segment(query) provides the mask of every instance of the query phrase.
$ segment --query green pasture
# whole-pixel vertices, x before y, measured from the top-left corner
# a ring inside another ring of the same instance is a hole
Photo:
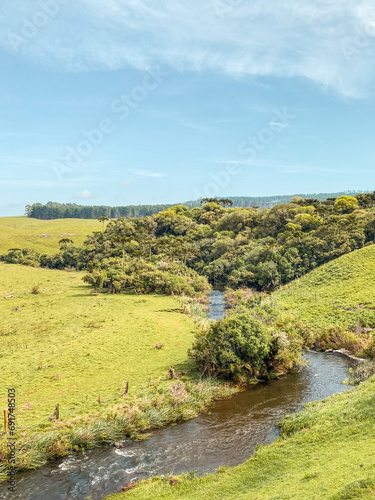
[[[5,408],[8,388],[15,387],[17,391],[18,425],[20,430],[46,424],[56,404],[60,403],[60,417],[62,421],[118,404],[122,400],[123,384],[128,381],[131,395],[148,383],[150,376],[154,382],[160,375],[164,379],[170,366],[178,370],[188,370],[187,352],[193,341],[194,324],[190,317],[183,314],[177,301],[171,297],[99,294],[95,297],[81,279],[83,274],[33,268],[24,266],[0,264],[0,405]],[[160,349],[154,348],[158,344],[165,345]],[[39,294],[31,293],[35,286]],[[98,395],[103,403],[98,403]]]
[[[324,265],[301,278],[285,286],[279,291],[271,296],[287,309],[299,320],[317,329],[332,325],[347,328],[353,327],[358,321],[364,325],[371,326],[375,321],[375,293],[375,244],[343,256],[338,259]]]
[[[58,242],[63,238],[69,238],[73,240],[75,245],[80,246],[84,241],[89,233],[102,230],[102,225],[97,219],[74,219],[42,220],[24,217],[0,217],[0,254],[5,253],[12,248],[31,248],[40,253],[52,254],[59,251],[59,247]]]

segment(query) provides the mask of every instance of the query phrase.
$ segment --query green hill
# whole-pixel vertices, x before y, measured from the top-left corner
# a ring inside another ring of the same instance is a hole
[[[109,399],[111,405],[119,402],[119,392],[123,383],[129,380],[132,393],[147,383],[149,376],[157,377],[166,374],[170,365],[181,365],[186,363],[188,350],[193,340],[193,321],[182,312],[172,297],[100,294],[96,297],[81,280],[82,274],[5,264],[0,264],[0,311],[1,315],[0,336],[1,349],[0,360],[0,402],[5,409],[6,397],[6,388],[17,385],[19,406],[18,423],[20,427],[37,425],[42,422],[47,422],[55,404],[60,403],[64,420],[100,409],[97,402],[98,394],[104,399]],[[158,350],[154,348],[156,344],[164,344],[165,348]],[[38,293],[31,293],[36,286]]]
[[[30,248],[40,253],[52,254],[58,252],[59,248],[58,244],[59,240],[66,237],[72,239],[77,246],[81,246],[87,235],[94,231],[100,231],[102,227],[100,223],[96,220],[75,219],[45,220],[32,219],[25,216],[21,217],[0,217],[0,254],[7,252],[11,248]]]
[[[324,328],[336,327],[354,331],[356,327],[369,328],[375,327],[375,245],[371,245],[343,256],[316,269],[300,279],[290,283],[277,292],[273,296],[276,301],[290,312],[299,320],[307,324],[317,331]]]

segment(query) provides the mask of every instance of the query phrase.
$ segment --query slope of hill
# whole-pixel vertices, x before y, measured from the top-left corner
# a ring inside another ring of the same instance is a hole
[[[363,327],[375,327],[375,245],[371,245],[343,256],[314,270],[300,279],[286,285],[279,291],[273,294],[274,299],[293,314],[297,318],[315,329],[328,328],[330,325],[352,330],[358,323]]]
[[[50,254],[56,253],[59,249],[58,241],[63,238],[71,238],[77,246],[82,245],[87,235],[94,231],[100,231],[102,227],[100,223],[96,220],[74,219],[52,220],[45,220],[31,219],[24,216],[20,217],[4,217],[0,218],[0,254],[6,252],[11,248],[30,248],[38,252]]]

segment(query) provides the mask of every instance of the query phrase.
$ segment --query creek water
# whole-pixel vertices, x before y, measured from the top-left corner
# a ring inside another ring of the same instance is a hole
[[[216,471],[218,467],[225,465],[235,466],[249,458],[258,444],[272,442],[279,434],[276,424],[286,415],[301,410],[307,402],[326,398],[331,395],[349,389],[340,382],[347,377],[348,368],[353,365],[353,361],[339,354],[310,352],[304,354],[304,364],[285,377],[255,386],[228,399],[215,402],[209,411],[190,421],[155,431],[152,438],[141,442],[123,441],[125,447],[120,449],[108,446],[78,454],[50,463],[36,471],[17,474],[17,493],[0,493],[1,499],[44,500],[101,500],[105,496],[120,490],[122,486],[132,481],[162,474],[178,474],[188,471],[196,471],[201,474]],[[210,316],[222,317],[224,313],[223,292],[213,292]],[[222,309],[219,316],[219,303]]]

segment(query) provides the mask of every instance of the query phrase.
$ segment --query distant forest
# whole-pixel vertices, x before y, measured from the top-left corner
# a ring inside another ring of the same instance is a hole
[[[26,206],[25,211],[27,217],[46,220],[67,218],[90,219],[95,219],[104,216],[110,219],[116,219],[121,217],[130,218],[134,218],[151,216],[179,204],[145,205],[132,205],[112,207],[103,205],[93,206],[80,205],[69,203],[50,202],[46,204],[36,203]],[[329,198],[337,198],[345,195],[349,196],[353,196],[370,191],[347,191],[335,193],[301,194],[261,197],[252,197],[240,196],[228,197],[233,203],[233,207],[248,207],[271,208],[279,204],[288,203],[296,196],[323,201]],[[183,203],[187,207],[192,208],[201,205],[200,200],[196,200]]]

